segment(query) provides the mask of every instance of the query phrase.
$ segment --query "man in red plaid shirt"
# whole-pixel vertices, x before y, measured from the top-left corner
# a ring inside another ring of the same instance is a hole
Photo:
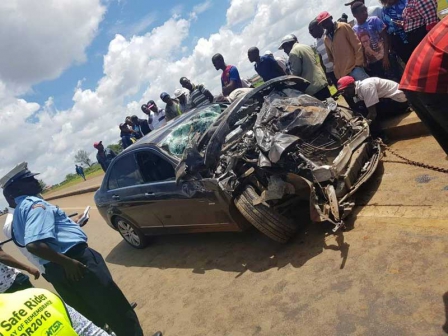
[[[403,26],[404,30],[407,34],[411,50],[414,50],[426,35],[439,21],[437,14],[437,0],[409,0],[403,11]]]
[[[437,14],[437,1],[433,0],[409,0],[403,12],[404,24],[404,28],[405,32],[409,33],[417,29],[417,28],[424,27],[426,31],[430,30],[437,24],[439,20]]]
[[[404,91],[409,101],[424,124],[428,127],[432,134],[448,155],[448,112],[447,108],[448,96],[448,17],[446,17],[431,30],[414,51],[408,62],[400,83],[400,89]]]

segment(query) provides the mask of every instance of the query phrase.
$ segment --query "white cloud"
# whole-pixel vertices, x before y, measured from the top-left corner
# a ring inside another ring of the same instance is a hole
[[[71,11],[65,9],[63,14],[55,9],[68,22],[82,19],[89,12],[89,19],[76,23],[81,27],[68,30],[70,24],[56,20],[45,28],[45,34],[32,31],[38,28],[33,20],[22,21],[22,32],[0,35],[0,42],[7,46],[17,43],[12,50],[2,49],[10,62],[17,53],[17,63],[7,70],[5,58],[0,57],[0,78],[0,122],[2,126],[0,156],[2,163],[0,175],[21,161],[28,161],[32,170],[42,172],[41,178],[51,184],[61,181],[67,173],[73,173],[73,157],[77,150],[86,149],[94,159],[93,142],[103,140],[105,144],[116,143],[119,139],[118,125],[126,115],[136,114],[143,117],[139,106],[150,99],[157,99],[162,91],[172,92],[179,87],[179,77],[186,76],[196,83],[203,83],[216,94],[220,91],[220,72],[216,71],[211,62],[212,55],[218,52],[223,54],[228,64],[235,64],[244,78],[254,74],[253,66],[247,59],[247,49],[255,45],[262,50],[269,49],[276,52],[279,42],[284,35],[294,31],[302,42],[310,45],[313,41],[307,30],[308,23],[322,10],[328,10],[336,18],[349,9],[336,0],[310,2],[291,0],[232,0],[227,13],[227,24],[215,33],[198,39],[190,54],[185,55],[185,42],[188,37],[191,21],[197,19],[196,15],[185,18],[174,16],[160,26],[145,34],[128,37],[118,34],[111,40],[103,65],[104,74],[95,89],[83,89],[81,77],[74,91],[72,108],[62,111],[56,110],[51,97],[43,106],[14,97],[16,82],[26,85],[56,76],[67,66],[84,58],[84,49],[94,35],[104,10],[96,0],[66,1]],[[13,11],[21,9],[17,1],[11,0],[0,3],[0,12],[7,7],[4,3],[16,3],[15,7],[9,6],[10,16],[17,18],[22,15]],[[58,15],[47,13],[53,8],[39,2],[41,8],[31,5],[31,9],[46,13],[47,20]],[[211,2],[207,1],[192,11],[198,13],[206,10]],[[27,44],[33,39],[37,41],[32,54]],[[48,56],[54,69],[42,61],[43,54]],[[26,66],[21,58],[25,49],[28,54]],[[79,28],[85,32],[77,41],[74,36],[80,36]],[[96,19],[91,19],[91,13],[96,13]],[[18,34],[27,38],[17,40]],[[73,16],[69,18],[64,16],[71,12]],[[54,41],[44,42],[51,36]],[[7,23],[0,21],[0,28]],[[72,45],[85,43],[82,47]],[[35,123],[25,122],[31,118]],[[42,68],[33,69],[43,63]],[[31,68],[34,72],[25,74]],[[8,16],[0,13],[0,18]],[[87,2],[89,9],[83,7]],[[61,48],[56,43],[63,43]],[[22,64],[25,71],[17,64]],[[20,81],[14,80],[17,75]],[[83,15],[78,14],[84,9]]]
[[[7,83],[9,87],[22,92],[28,89],[30,85],[46,80],[56,78],[73,63],[80,63],[86,61],[85,49],[96,35],[99,23],[102,19],[105,9],[100,0],[61,0],[55,1],[45,0],[41,1],[27,0],[0,1],[0,44],[2,48],[2,53],[0,59],[0,79]]]
[[[210,0],[208,0],[204,2],[197,5],[193,7],[193,12],[197,14],[200,14],[206,11],[212,6],[212,1]]]
[[[255,0],[251,1],[243,0],[233,0],[226,14],[228,26],[232,26],[239,23],[249,19],[254,16],[256,9],[256,5],[261,1]]]

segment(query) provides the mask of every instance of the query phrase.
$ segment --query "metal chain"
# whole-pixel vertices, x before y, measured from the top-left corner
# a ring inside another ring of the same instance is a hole
[[[387,151],[399,158],[403,160],[405,162],[395,161],[391,161],[391,162],[407,164],[423,168],[429,169],[435,171],[444,173],[448,173],[448,168],[444,168],[431,165],[416,161],[408,159],[402,156],[385,144],[383,142],[381,139],[378,139],[379,144]]]

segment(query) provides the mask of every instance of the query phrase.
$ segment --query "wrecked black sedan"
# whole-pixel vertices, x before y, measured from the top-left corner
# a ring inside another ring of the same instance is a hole
[[[284,243],[294,235],[301,223],[308,221],[334,223],[334,232],[341,227],[354,206],[353,195],[372,175],[378,165],[381,155],[379,143],[372,139],[367,121],[362,117],[353,115],[349,110],[339,108],[332,99],[322,102],[303,93],[309,83],[298,77],[286,76],[269,81],[226,107],[215,104],[179,117],[154,134],[147,137],[118,156],[108,170],[102,186],[94,197],[99,210],[110,226],[118,230],[125,240],[135,247],[143,247],[146,242],[145,235],[155,234],[218,231],[239,231],[251,224],[273,240]],[[124,174],[118,173],[123,157],[127,157],[126,168],[132,176],[134,187],[122,181]]]

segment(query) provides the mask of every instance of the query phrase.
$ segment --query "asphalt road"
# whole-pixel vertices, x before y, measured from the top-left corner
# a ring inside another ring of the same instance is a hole
[[[135,250],[122,241],[120,235],[106,225],[94,207],[93,194],[80,195],[53,201],[69,213],[82,211],[86,205],[92,205],[91,219],[85,229],[89,237],[89,244],[104,256],[116,281],[130,300],[138,303],[136,310],[147,336],[157,330],[162,330],[166,336],[177,335],[295,335],[443,335],[446,308],[442,297],[448,290],[448,228],[447,211],[448,175],[410,166],[386,162],[368,186],[362,190],[357,202],[366,206],[358,207],[348,226],[348,230],[337,235],[328,235],[331,226],[319,224],[307,224],[292,242],[284,246],[274,243],[255,230],[239,233],[225,233],[165,236],[154,238],[147,249]],[[448,166],[441,151],[430,137],[401,142],[397,147],[403,154],[421,160]],[[18,256],[15,246],[7,246],[6,250]],[[52,287],[40,280],[34,284],[47,288]]]

